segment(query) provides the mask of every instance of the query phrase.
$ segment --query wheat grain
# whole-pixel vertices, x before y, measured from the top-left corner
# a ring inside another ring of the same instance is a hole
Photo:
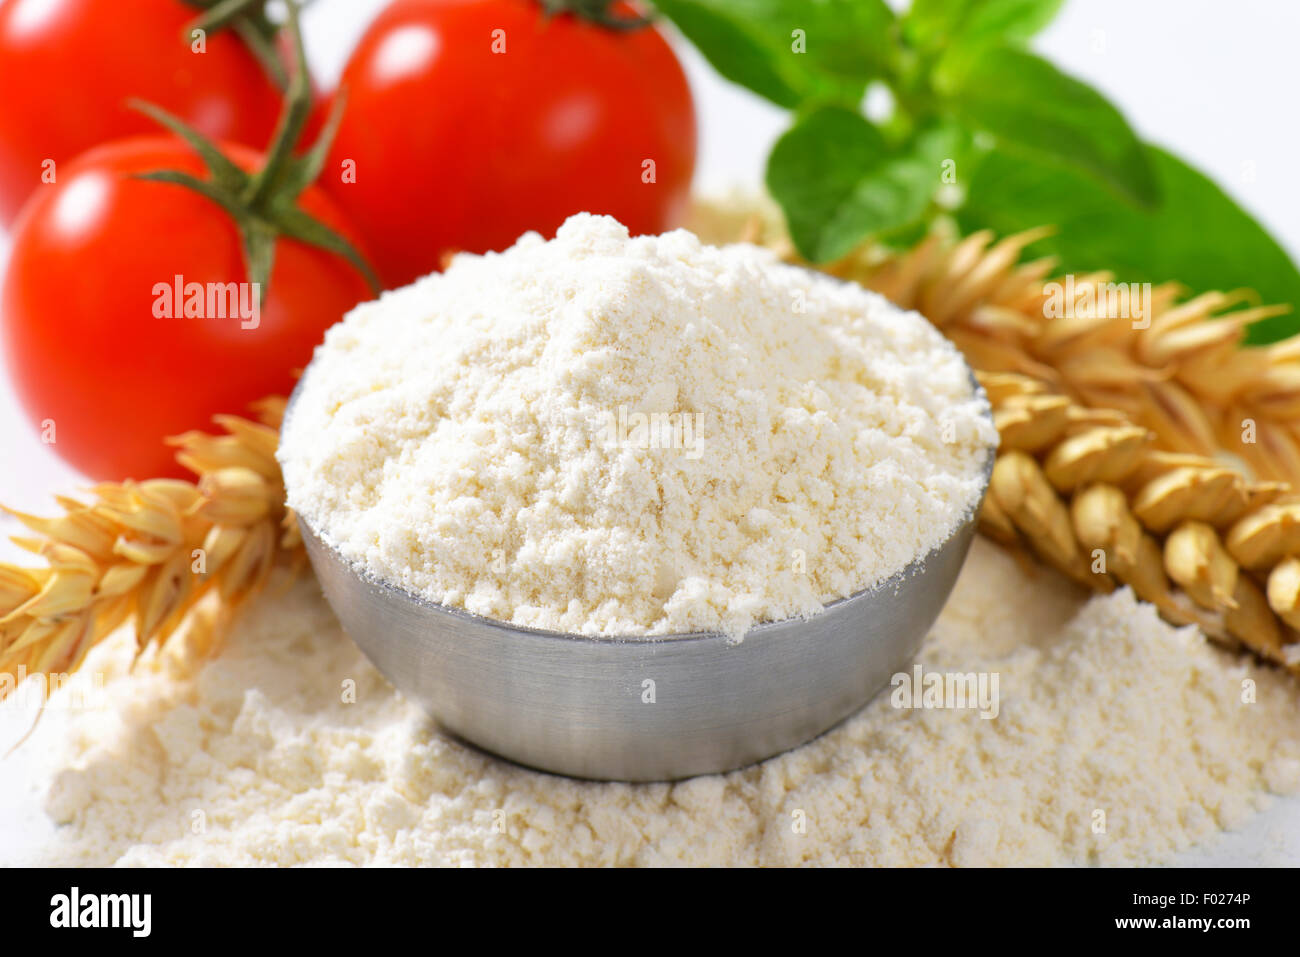
[[[1173,530],[1165,541],[1164,556],[1166,570],[1172,580],[1178,584],[1201,606],[1214,610],[1238,607],[1235,597],[1238,581],[1238,567],[1223,547],[1214,528],[1202,522],[1184,520]]]

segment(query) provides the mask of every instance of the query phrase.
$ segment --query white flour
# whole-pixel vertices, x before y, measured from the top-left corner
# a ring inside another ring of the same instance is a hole
[[[449,270],[358,308],[330,332],[314,358],[283,434],[280,453],[292,507],[343,554],[380,577],[440,602],[521,625],[589,634],[653,634],[712,629],[737,639],[756,622],[818,613],[826,602],[876,584],[944,540],[977,502],[986,451],[997,439],[957,350],[922,318],[850,284],[783,264],[755,247],[708,248],[686,231],[633,239],[612,219],[582,215],[570,219],[549,244],[532,233],[502,255],[459,256]]]
[[[1032,579],[1002,553],[980,540],[920,660],[927,670],[999,673],[1001,701],[997,718],[983,721],[974,711],[893,709],[885,694],[844,725],[798,750],[743,771],[670,785],[625,785],[579,782],[518,769],[446,739],[395,694],[339,631],[311,581],[251,606],[224,653],[189,679],[175,668],[141,666],[108,682],[108,708],[76,715],[52,707],[28,747],[51,765],[48,812],[66,825],[41,861],[96,864],[943,864],[1150,864],[1241,823],[1273,793],[1300,790],[1300,725],[1294,681],[1215,650],[1193,631],[1172,629],[1126,590],[1086,602],[1048,573]],[[125,632],[93,653],[86,668],[124,672],[132,647]],[[1255,703],[1242,703],[1245,679],[1255,682]],[[347,681],[355,681],[355,704],[341,701]],[[5,742],[21,731],[4,723]]]

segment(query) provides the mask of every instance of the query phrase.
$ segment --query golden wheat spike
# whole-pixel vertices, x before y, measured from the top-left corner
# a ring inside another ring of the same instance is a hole
[[[59,497],[63,515],[50,519],[10,512],[39,537],[24,542],[48,563],[38,570],[0,563],[0,677],[0,696],[13,689],[22,675],[64,673],[78,669],[90,647],[128,620],[134,618],[139,649],[167,639],[185,620],[201,597],[215,589],[229,607],[243,601],[261,588],[277,556],[296,553],[300,544],[284,503],[284,489],[275,453],[285,400],[272,397],[256,405],[259,422],[226,415],[216,418],[225,434],[188,433],[173,440],[179,460],[197,474],[194,482],[171,480],[101,484],[91,489],[91,501]]]
[[[1240,644],[1265,659],[1300,674],[1300,635],[1295,629],[1300,592],[1300,509],[1288,484],[1256,483],[1212,458],[1176,455],[1145,445],[1127,447],[1116,439],[1116,426],[1092,424],[1068,436],[1063,434],[1030,452],[1020,448],[1001,448],[981,521],[992,539],[1034,555],[1098,592],[1125,583],[1177,624],[1196,623],[1212,638]],[[1012,408],[1020,419],[1058,416],[1057,406],[1025,402],[1051,395],[1036,380],[1001,373],[981,376],[997,416]],[[1071,480],[1051,481],[1049,468],[1054,459]],[[1090,475],[1075,482],[1080,462],[1089,464]],[[1021,420],[1017,428],[1033,429]]]

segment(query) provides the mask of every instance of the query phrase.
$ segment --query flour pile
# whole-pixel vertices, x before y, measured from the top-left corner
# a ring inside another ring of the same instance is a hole
[[[756,622],[815,614],[825,603],[878,583],[945,540],[978,503],[985,459],[997,436],[958,351],[921,317],[859,287],[779,262],[753,246],[709,247],[686,231],[633,239],[615,220],[583,214],[569,220],[550,243],[531,233],[505,253],[458,257],[448,270],[353,310],[318,350],[283,431],[280,454],[292,507],[344,555],[376,575],[439,602],[524,626],[591,634],[654,634],[710,630],[738,639]]]
[[[1242,822],[1274,793],[1300,791],[1300,718],[1294,681],[1217,651],[1191,629],[1174,630],[1125,590],[1086,601],[1048,574],[1031,579],[1008,557],[980,540],[920,659],[926,670],[998,672],[1001,713],[987,721],[971,710],[895,710],[885,695],[817,741],[751,769],[669,785],[625,785],[574,781],[518,769],[443,737],[395,694],[341,633],[311,581],[250,607],[223,655],[188,678],[175,665],[124,673],[132,648],[125,633],[93,652],[87,668],[123,672],[107,683],[108,708],[76,715],[53,708],[26,746],[45,753],[52,769],[46,808],[64,826],[41,862],[95,864],[958,864],[1149,864]],[[1242,701],[1245,680],[1254,681],[1254,703]]]

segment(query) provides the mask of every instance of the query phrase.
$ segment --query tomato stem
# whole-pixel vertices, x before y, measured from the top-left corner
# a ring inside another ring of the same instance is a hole
[[[616,31],[634,31],[650,26],[654,21],[646,15],[614,13],[611,9],[620,0],[539,0],[547,16],[556,16],[567,12],[579,18]]]
[[[130,104],[176,134],[197,152],[210,173],[207,181],[176,170],[160,170],[140,174],[137,178],[175,185],[192,190],[221,206],[234,220],[240,232],[248,275],[265,297],[274,262],[275,244],[281,236],[322,248],[346,259],[359,271],[376,293],[382,288],[372,268],[346,238],[299,208],[298,197],[319,177],[328,150],[337,131],[347,97],[341,89],[321,134],[310,149],[300,156],[293,154],[313,106],[300,23],[298,0],[285,0],[288,13],[286,24],[293,46],[292,72],[276,131],[259,170],[246,174],[223,154],[219,147],[189,125],[156,105],[135,101]]]
[[[195,30],[203,30],[209,34],[228,28],[237,34],[278,88],[283,91],[287,88],[288,79],[275,42],[280,28],[265,12],[266,0],[180,0],[186,5],[204,12],[186,27],[185,39],[187,43]]]
[[[289,0],[286,5],[288,13],[287,26],[293,49],[292,70],[285,100],[285,106],[277,122],[277,127],[268,150],[266,163],[262,169],[251,178],[247,203],[255,208],[265,202],[269,192],[279,184],[285,166],[292,159],[293,151],[300,139],[312,106],[312,93],[307,71],[306,58],[297,4]]]

